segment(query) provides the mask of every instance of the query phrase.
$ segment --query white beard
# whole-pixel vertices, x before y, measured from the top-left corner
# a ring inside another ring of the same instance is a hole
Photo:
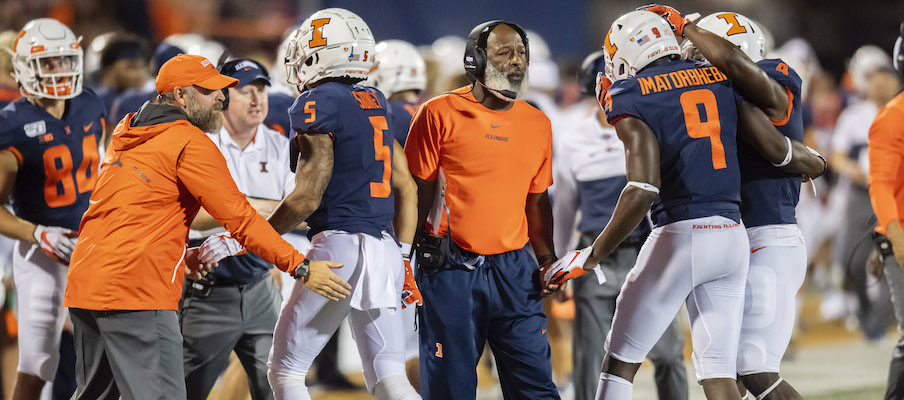
[[[485,71],[484,85],[493,95],[502,100],[507,101],[522,100],[525,93],[524,89],[528,87],[528,74],[526,69],[524,72],[524,77],[521,82],[517,83],[513,82],[507,78],[505,74],[496,69],[491,63],[487,63]],[[503,90],[510,91],[516,93],[516,98],[514,99],[505,96],[500,93],[498,93]]]

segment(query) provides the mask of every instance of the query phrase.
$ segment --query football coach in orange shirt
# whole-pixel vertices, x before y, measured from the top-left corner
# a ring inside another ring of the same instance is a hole
[[[476,366],[487,341],[497,362],[502,390],[506,398],[559,399],[551,374],[550,353],[538,277],[538,267],[527,246],[529,241],[540,264],[545,267],[555,261],[552,234],[552,215],[547,189],[551,184],[552,140],[549,118],[520,99],[527,88],[528,39],[521,27],[508,21],[491,21],[473,28],[465,47],[464,68],[473,85],[438,96],[423,105],[413,119],[405,150],[411,171],[418,186],[420,232],[417,281],[425,302],[419,313],[421,395],[426,399],[475,399],[477,381]]]
[[[868,148],[869,166],[869,196],[878,221],[876,228],[876,241],[880,252],[884,257],[884,271],[890,291],[897,321],[899,334],[904,331],[904,268],[904,230],[902,226],[904,219],[904,93],[900,93],[878,112],[869,131]],[[898,341],[891,360],[885,399],[904,399],[904,335]],[[901,34],[894,46],[894,66],[904,77],[904,23],[901,23]]]
[[[251,207],[230,176],[224,158],[204,132],[217,132],[222,124],[223,88],[237,85],[236,79],[221,75],[205,57],[180,54],[162,65],[156,80],[157,103],[147,102],[138,112],[127,115],[115,129],[88,208],[80,224],[80,236],[71,259],[64,305],[69,307],[75,331],[77,399],[182,399],[186,398],[182,353],[182,337],[176,312],[187,262],[198,273],[196,253],[185,248],[189,227],[201,205],[247,249],[304,282],[313,292],[348,294],[349,286],[329,270],[342,265],[328,261],[310,262],[274,231],[268,222]]]

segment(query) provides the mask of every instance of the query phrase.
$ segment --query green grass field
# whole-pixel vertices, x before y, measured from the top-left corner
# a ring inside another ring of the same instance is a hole
[[[815,396],[805,396],[809,400],[875,400],[883,398],[885,391],[885,386],[873,387],[860,389],[856,390],[842,391],[831,394]]]

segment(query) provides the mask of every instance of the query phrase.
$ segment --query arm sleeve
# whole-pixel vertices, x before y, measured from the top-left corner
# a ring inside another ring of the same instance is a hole
[[[179,179],[207,211],[246,248],[266,261],[275,265],[282,270],[291,273],[305,258],[280,237],[267,221],[249,204],[244,195],[240,192],[229,174],[225,160],[212,142],[205,137],[191,139],[183,149],[177,168],[177,175]]]
[[[295,136],[299,134],[328,134],[332,136],[334,132],[339,132],[341,127],[338,97],[329,86],[323,86],[302,93],[288,110],[290,123],[291,133],[288,135],[290,139],[290,146],[289,165],[292,172],[296,171],[298,155],[300,151]]]
[[[440,126],[429,106],[425,105],[420,108],[412,121],[405,147],[405,151],[410,171],[413,176],[429,181],[436,180],[439,163],[441,140]]]
[[[904,130],[904,113],[887,107],[875,119],[869,131],[868,152],[870,165],[869,176],[869,192],[872,205],[878,221],[877,232],[884,233],[887,225],[892,221],[898,219],[899,213],[896,200],[895,192],[898,180],[904,178],[897,176],[904,154],[904,142],[900,139]]]
[[[547,119],[547,124],[545,128],[547,137],[546,150],[543,160],[537,173],[532,180],[529,189],[529,193],[542,193],[553,183],[552,172],[552,137],[551,128]]]

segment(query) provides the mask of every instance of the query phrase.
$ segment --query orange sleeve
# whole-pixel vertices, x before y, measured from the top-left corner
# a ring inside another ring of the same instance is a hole
[[[180,180],[211,216],[229,231],[246,248],[266,261],[291,274],[300,263],[304,260],[304,256],[282,238],[272,227],[248,202],[245,197],[238,189],[230,175],[224,158],[209,138],[203,135],[190,140],[181,153],[177,167],[177,175]]]
[[[545,130],[547,137],[546,150],[543,161],[537,173],[532,180],[529,189],[529,193],[541,193],[547,190],[548,187],[552,185],[553,181],[552,174],[552,137],[551,128],[548,121]]]
[[[884,234],[886,226],[892,221],[898,219],[899,212],[895,194],[896,188],[904,177],[897,175],[904,157],[904,142],[901,138],[904,130],[904,107],[896,107],[904,104],[899,102],[882,109],[875,119],[869,131],[868,154],[870,167],[869,174],[869,192],[872,205],[878,221],[877,232]]]
[[[413,118],[406,141],[405,150],[409,168],[412,175],[421,179],[432,181],[436,179],[439,165],[441,131],[439,123],[435,119],[433,114],[429,109],[431,104],[426,104],[419,109]]]

